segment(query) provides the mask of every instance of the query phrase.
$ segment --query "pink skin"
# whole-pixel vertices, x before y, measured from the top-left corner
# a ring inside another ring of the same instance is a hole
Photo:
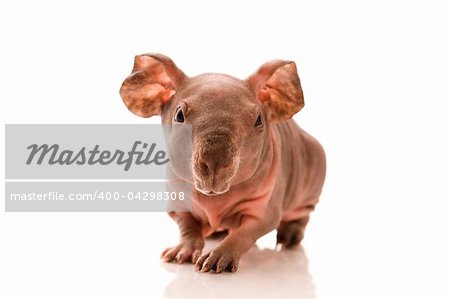
[[[136,57],[132,74],[126,79],[121,89],[121,95],[128,108],[134,113],[143,117],[161,114],[163,123],[181,126],[186,123],[192,125],[193,144],[192,169],[184,163],[176,163],[173,170],[177,177],[193,185],[193,204],[191,212],[170,212],[170,216],[178,223],[180,230],[180,241],[178,245],[164,250],[161,256],[167,262],[194,262],[197,271],[206,272],[236,271],[240,257],[253,246],[258,238],[274,229],[278,229],[277,242],[286,248],[295,247],[301,242],[311,212],[319,199],[325,176],[325,154],[319,143],[299,127],[290,118],[303,107],[303,95],[294,62],[272,61],[265,64],[246,80],[240,80],[223,74],[205,74],[189,78],[167,57],[157,54],[147,54]],[[228,234],[213,251],[201,256],[205,237],[222,230],[227,230]],[[181,111],[183,122],[176,115]]]

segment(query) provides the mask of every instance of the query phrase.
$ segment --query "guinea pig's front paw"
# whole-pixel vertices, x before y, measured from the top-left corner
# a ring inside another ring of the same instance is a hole
[[[194,240],[182,242],[174,247],[167,248],[163,251],[161,255],[161,259],[166,262],[176,262],[181,263],[190,262],[195,264],[201,255],[202,250],[204,246],[204,242],[203,238],[198,240]]]
[[[239,260],[239,256],[233,252],[233,250],[218,247],[210,252],[200,257],[197,261],[196,266],[195,264],[196,271],[205,272],[212,271],[216,273],[220,273],[224,271],[235,272],[237,271],[238,267]]]

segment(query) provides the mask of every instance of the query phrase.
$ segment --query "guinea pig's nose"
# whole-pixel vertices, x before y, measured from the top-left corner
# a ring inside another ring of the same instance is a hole
[[[200,161],[200,169],[201,173],[203,176],[207,176],[212,173],[214,172],[214,167],[215,169],[214,163],[202,161],[201,163]]]
[[[200,160],[200,171],[203,177],[204,176],[213,176],[217,174],[223,169],[227,167],[230,163],[229,163],[228,159],[223,159],[210,157],[206,157]]]
[[[202,179],[213,181],[220,180],[225,176],[231,175],[229,170],[231,170],[230,166],[233,164],[236,151],[235,148],[234,140],[231,133],[225,128],[221,128],[207,134],[198,136],[194,151],[194,169],[197,175]]]

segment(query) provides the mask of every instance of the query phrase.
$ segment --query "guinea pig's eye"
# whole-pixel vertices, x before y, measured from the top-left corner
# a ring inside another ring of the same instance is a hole
[[[176,111],[174,116],[174,120],[177,122],[182,123],[184,122],[184,115],[182,110],[179,106]]]
[[[264,124],[263,123],[261,115],[258,115],[258,116],[255,122],[254,127],[260,127]]]

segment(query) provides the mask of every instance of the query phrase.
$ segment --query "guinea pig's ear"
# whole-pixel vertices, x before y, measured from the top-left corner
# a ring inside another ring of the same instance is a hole
[[[186,76],[181,70],[179,70],[171,59],[161,54],[143,54],[135,57],[132,73],[126,78],[121,87],[120,94],[125,104],[131,112],[142,117],[148,117],[160,114],[162,106],[175,94],[177,89]]]
[[[265,107],[269,121],[276,122],[286,120],[290,118],[304,107],[304,103],[303,92],[295,63],[291,61],[274,60],[264,64],[252,75],[246,79],[247,84],[255,93]]]

